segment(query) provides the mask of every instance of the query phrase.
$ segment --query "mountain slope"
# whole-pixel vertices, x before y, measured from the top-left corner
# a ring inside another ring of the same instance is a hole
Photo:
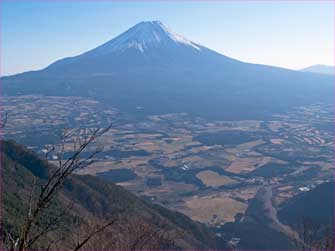
[[[170,211],[160,206],[151,204],[140,199],[121,187],[105,182],[94,176],[84,176],[72,175],[66,182],[63,190],[52,205],[40,219],[41,227],[49,221],[54,216],[63,212],[62,221],[63,227],[49,234],[36,245],[46,248],[42,245],[50,240],[62,237],[64,238],[59,248],[64,250],[70,248],[73,243],[76,231],[85,232],[92,226],[92,222],[102,222],[122,211],[120,218],[122,223],[120,227],[108,233],[109,239],[114,236],[125,236],[129,239],[114,239],[115,249],[127,249],[127,245],[132,241],[132,231],[142,222],[151,226],[155,229],[161,229],[171,234],[176,233],[183,233],[174,238],[176,243],[170,248],[198,249],[223,248],[223,242],[219,240],[206,228],[202,225],[194,222],[184,215]],[[46,162],[40,159],[34,153],[12,141],[3,141],[2,146],[2,175],[4,183],[3,204],[3,228],[17,234],[24,221],[24,216],[28,207],[29,196],[34,180],[39,184],[45,178],[46,171],[50,168]],[[90,247],[99,249],[98,243],[94,242]],[[70,201],[74,204],[70,210],[67,206]],[[130,225],[132,220],[136,221],[135,225]],[[128,227],[127,232],[121,229]],[[150,249],[150,243],[145,247]],[[119,242],[119,246],[115,245]]]
[[[310,191],[301,194],[295,197],[288,201],[278,213],[279,218],[285,223],[295,227],[300,224],[301,224],[304,219],[319,223],[320,224],[330,224],[332,227],[334,223],[334,182],[329,182],[321,184],[314,189]]]
[[[292,250],[292,244],[290,239],[285,230],[277,221],[276,216],[276,211],[272,204],[272,188],[264,186],[258,190],[256,196],[249,201],[248,207],[242,219],[233,223],[228,223],[223,226],[223,231],[232,238],[236,237],[240,238],[238,248],[242,250]]]
[[[321,74],[334,75],[334,66],[323,65],[317,64],[319,65],[315,65],[307,67],[303,69],[301,69],[301,71],[306,72],[318,73]]]
[[[293,107],[319,102],[333,103],[333,80],[331,76],[301,72],[280,68],[246,63],[227,57],[180,36],[171,31],[158,21],[140,23],[108,42],[79,56],[62,59],[39,71],[24,73],[2,78],[3,90],[5,95],[31,94],[91,96],[123,110],[139,116],[151,114],[186,112],[194,116],[200,116],[212,119],[246,119],[267,118],[274,113],[284,112]],[[139,105],[145,109],[138,110]]]

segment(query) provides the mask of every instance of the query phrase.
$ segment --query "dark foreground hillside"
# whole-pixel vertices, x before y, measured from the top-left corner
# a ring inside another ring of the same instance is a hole
[[[104,181],[94,176],[86,176],[72,175],[66,182],[63,189],[57,196],[51,206],[39,217],[37,226],[31,235],[37,235],[56,218],[60,220],[56,227],[51,229],[33,245],[34,249],[46,249],[50,243],[55,242],[50,249],[70,250],[95,227],[103,224],[108,221],[116,219],[116,223],[97,235],[86,244],[83,249],[182,249],[224,249],[223,241],[218,239],[204,226],[193,221],[184,215],[144,201],[121,187]],[[10,233],[17,236],[26,216],[33,187],[37,189],[46,179],[51,166],[27,148],[12,141],[2,141],[2,148],[3,212],[2,221],[5,239]]]
[[[303,193],[289,201],[288,201],[278,213],[280,220],[287,224],[291,225],[292,227],[296,227],[300,224],[303,219],[307,220],[321,224],[334,226],[334,182],[328,182],[318,186],[314,189],[305,193]]]
[[[279,219],[283,222],[288,225],[298,233],[300,238],[307,244],[309,249],[318,250],[334,250],[334,180],[320,185],[310,191],[303,193],[288,201],[278,212]],[[301,245],[295,245],[296,249],[302,249],[306,250],[307,248]]]

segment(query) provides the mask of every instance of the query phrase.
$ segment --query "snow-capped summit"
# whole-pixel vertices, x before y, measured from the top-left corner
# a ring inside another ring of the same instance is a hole
[[[197,50],[201,51],[201,46],[177,34],[163,24],[159,21],[144,21],[137,24],[115,38],[102,45],[95,49],[89,52],[89,54],[94,55],[99,55],[108,54],[112,52],[118,51],[122,51],[129,48],[134,48],[144,53],[146,49],[160,46],[162,45],[167,46],[178,45],[189,46]]]

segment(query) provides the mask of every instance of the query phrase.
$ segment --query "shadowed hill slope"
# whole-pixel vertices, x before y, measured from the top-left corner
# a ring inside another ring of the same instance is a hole
[[[305,219],[311,220],[320,224],[328,224],[333,226],[334,222],[334,182],[328,182],[320,185],[310,191],[301,194],[293,198],[286,203],[278,213],[278,215],[281,221],[294,227],[301,223],[302,220]]]
[[[63,189],[51,205],[39,219],[39,227],[35,228],[36,233],[56,215],[62,214],[61,227],[49,233],[36,244],[36,248],[45,248],[45,244],[51,240],[62,239],[62,245],[57,247],[65,250],[71,248],[76,237],[83,235],[93,226],[92,221],[96,224],[102,223],[113,217],[118,217],[120,223],[117,229],[113,227],[104,238],[113,239],[113,249],[117,248],[128,249],[136,233],[131,233],[141,224],[145,225],[173,236],[174,242],[172,246],[163,246],[159,248],[190,249],[223,249],[223,241],[216,238],[205,226],[194,222],[186,216],[180,213],[168,210],[160,206],[146,202],[119,186],[104,181],[94,176],[86,176],[72,175],[66,182]],[[50,168],[47,162],[42,160],[34,153],[23,146],[11,141],[2,141],[3,208],[3,222],[4,230],[17,234],[27,212],[29,197],[35,180],[39,185],[44,181]],[[101,239],[88,245],[88,247],[101,249]],[[156,243],[148,243],[144,248],[158,247]],[[69,203],[73,206],[68,207]]]

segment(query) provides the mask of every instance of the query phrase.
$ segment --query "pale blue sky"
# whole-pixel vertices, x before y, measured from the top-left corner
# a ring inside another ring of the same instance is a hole
[[[176,32],[194,41],[228,56],[244,61],[279,66],[296,69],[315,64],[334,65],[334,1],[235,1],[161,1],[157,2],[151,1],[122,2],[106,1],[29,1],[1,0],[1,70],[2,76],[30,70],[40,69],[61,58],[80,54],[105,42],[139,22],[145,20],[160,20]]]

